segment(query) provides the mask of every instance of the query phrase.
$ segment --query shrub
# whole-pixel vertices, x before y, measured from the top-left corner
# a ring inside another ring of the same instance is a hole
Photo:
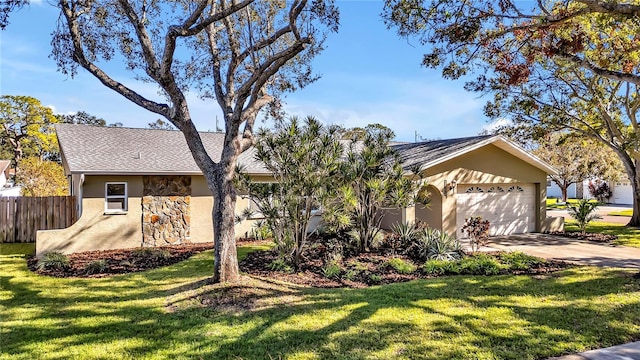
[[[283,259],[282,258],[278,258],[274,260],[268,265],[269,269],[273,271],[277,271],[289,273],[293,272],[293,268]]]
[[[430,229],[425,229],[420,232],[409,251],[411,256],[419,260],[426,260],[430,259],[443,260],[454,260],[459,258],[462,253],[462,249],[459,242],[456,238],[438,230]]]
[[[416,269],[416,266],[403,260],[399,258],[392,258],[385,263],[385,265],[390,267],[392,268],[397,272],[401,274],[409,274],[413,273]]]
[[[62,270],[70,268],[70,261],[68,257],[64,254],[60,252],[55,251],[44,254],[37,264],[37,268],[41,270]]]
[[[508,252],[500,255],[500,260],[502,264],[513,270],[526,270],[530,268],[541,264],[545,262],[545,260],[519,252]]]
[[[480,254],[463,259],[459,261],[459,274],[478,275],[496,275],[500,273],[505,267],[505,266],[501,264],[494,258],[488,255],[484,254]]]
[[[107,264],[106,260],[102,259],[97,259],[99,260],[94,260],[86,264],[85,268],[85,272],[88,274],[96,274],[105,272],[107,268]]]
[[[417,234],[416,224],[412,222],[403,222],[399,223],[396,223],[392,228],[393,233],[397,235],[400,242],[406,246],[411,244],[416,238]]]
[[[328,262],[327,262],[323,268],[323,273],[326,278],[333,279],[339,279],[341,274],[342,270],[340,266],[336,260],[332,260]]]
[[[591,196],[596,198],[600,202],[606,202],[612,196],[612,192],[609,186],[606,182],[597,179],[595,183],[590,181],[588,185],[589,192]]]
[[[346,271],[344,275],[344,279],[349,281],[353,280],[359,275],[359,271],[358,271],[354,269],[350,269]]]
[[[150,260],[154,261],[163,260],[167,259],[171,257],[171,253],[168,249],[164,249],[152,247],[146,247],[142,248],[138,248],[133,251],[133,256],[138,260]]]
[[[269,239],[273,237],[272,233],[266,221],[262,220],[259,220],[254,223],[250,233],[251,238],[255,239],[256,240],[264,240]]]
[[[432,275],[443,275],[447,273],[451,272],[451,269],[456,263],[450,261],[442,260],[427,260],[423,266],[422,269],[425,274]]]
[[[593,220],[602,218],[594,211],[598,208],[598,203],[594,203],[589,201],[585,199],[581,199],[578,203],[574,204],[567,204],[567,210],[570,216],[575,219],[577,223],[579,228],[583,234],[586,232],[586,225]]]
[[[462,230],[470,239],[471,243],[471,248],[473,252],[478,251],[481,246],[485,245],[487,240],[488,240],[490,224],[488,220],[484,220],[480,216],[476,217],[472,217],[466,218]]]
[[[369,277],[369,281],[372,283],[380,283],[382,280],[382,276],[377,274],[370,274]]]

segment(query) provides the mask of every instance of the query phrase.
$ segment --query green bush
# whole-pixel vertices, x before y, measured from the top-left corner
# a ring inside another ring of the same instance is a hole
[[[70,268],[70,261],[66,255],[60,252],[55,251],[44,254],[37,264],[37,268],[41,270],[62,270]]]
[[[444,260],[429,260],[425,262],[422,268],[423,272],[428,275],[444,275],[448,273],[453,273],[452,268],[457,267],[457,262],[453,262]]]
[[[339,279],[341,274],[342,270],[340,266],[337,261],[332,260],[327,263],[323,268],[323,273],[326,278],[335,279]]]
[[[392,229],[393,233],[397,235],[401,243],[408,246],[415,240],[417,233],[416,227],[415,223],[411,222],[400,222],[402,223],[397,223],[393,225]]]
[[[403,260],[399,258],[394,258],[389,260],[384,264],[392,268],[397,272],[401,274],[410,274],[414,272],[416,270],[416,266]]]
[[[575,219],[579,228],[583,234],[586,232],[586,227],[588,224],[590,222],[597,219],[601,219],[601,216],[595,212],[599,204],[591,202],[585,199],[580,199],[577,204],[567,204],[567,210],[570,216]]]
[[[138,260],[162,260],[170,258],[171,252],[167,249],[158,248],[154,247],[145,247],[143,248],[138,248],[133,251],[133,256]]]
[[[274,260],[268,265],[269,269],[273,271],[277,271],[289,273],[293,272],[293,268],[283,259],[282,258],[278,258]]]
[[[370,282],[373,283],[380,283],[382,280],[382,276],[377,274],[370,274],[369,277]]]
[[[499,256],[501,262],[511,270],[526,270],[530,268],[541,264],[545,262],[545,260],[519,252],[507,252],[509,253],[504,253]]]
[[[352,269],[350,269],[346,271],[343,277],[346,280],[352,281],[353,280],[359,275],[359,271]]]
[[[494,258],[488,255],[484,254],[480,254],[465,258],[459,261],[459,274],[478,275],[496,275],[500,273],[506,267],[501,264]]]
[[[93,274],[104,273],[107,268],[107,264],[106,260],[102,259],[98,259],[100,260],[94,260],[86,264],[85,268],[85,272],[90,275]]]
[[[462,252],[462,248],[458,240],[453,236],[441,231],[432,229],[425,229],[420,231],[409,251],[409,255],[419,260],[426,260],[430,259],[441,260],[455,260],[461,257]]]

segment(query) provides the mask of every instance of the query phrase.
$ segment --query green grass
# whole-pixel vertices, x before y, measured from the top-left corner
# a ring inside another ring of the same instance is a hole
[[[629,210],[616,211],[608,213],[607,215],[612,216],[626,216],[631,217],[633,212],[633,210],[631,209],[627,209]]]
[[[557,198],[547,198],[546,201],[547,209],[551,209],[558,210],[565,209],[567,208],[566,203],[572,204],[578,203],[580,199],[575,199],[571,198],[567,199],[567,201],[565,204],[561,199]],[[595,200],[590,200],[590,202],[598,202]]]
[[[586,231],[590,233],[601,233],[613,235],[617,235],[619,237],[613,244],[635,247],[640,247],[640,229],[631,227],[627,227],[623,224],[619,224],[600,222],[590,222],[587,226]],[[579,231],[575,221],[573,220],[567,220],[565,224],[565,231]]]
[[[35,243],[0,243],[0,255],[28,255],[35,254]]]
[[[209,250],[181,263],[147,272],[100,279],[62,279],[39,276],[28,271],[24,258],[18,254],[0,255],[0,359],[378,359],[383,358],[416,359],[536,359],[640,340],[640,281],[631,277],[634,272],[613,269],[575,268],[546,276],[454,276],[360,289],[318,289],[274,283],[270,280],[246,284],[244,289],[253,289],[252,301],[259,306],[250,311],[235,305],[249,301],[232,295],[240,288],[208,284],[214,255]],[[221,296],[227,290],[231,306],[222,311],[206,305]],[[238,248],[243,257],[251,248]]]

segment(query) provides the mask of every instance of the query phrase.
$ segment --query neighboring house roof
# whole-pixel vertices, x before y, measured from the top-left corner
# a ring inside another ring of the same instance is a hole
[[[55,126],[62,155],[69,173],[102,174],[201,174],[201,170],[197,166],[188,147],[182,132],[174,130],[165,130],[94,126],[73,124],[56,124]],[[201,132],[200,136],[207,151],[214,161],[219,161],[223,147],[224,133]],[[254,150],[250,149],[241,155],[238,162],[248,174],[268,174],[262,164],[254,159]]]
[[[487,135],[485,136],[480,136],[461,138],[429,141],[425,142],[394,145],[392,147],[397,150],[405,170],[411,170],[417,166],[422,171],[487,145],[492,144],[518,158],[550,174],[557,174],[556,170],[517,145],[502,136],[495,136]]]

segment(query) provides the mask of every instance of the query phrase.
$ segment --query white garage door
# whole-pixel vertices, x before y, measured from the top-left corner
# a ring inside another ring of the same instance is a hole
[[[458,185],[457,204],[457,236],[461,238],[465,237],[461,230],[466,218],[473,216],[480,216],[490,222],[490,235],[504,235],[531,232],[535,230],[535,186],[531,184],[503,184],[481,185]]]
[[[627,182],[617,182],[613,188],[612,203],[617,204],[633,204],[633,190],[631,184]]]

